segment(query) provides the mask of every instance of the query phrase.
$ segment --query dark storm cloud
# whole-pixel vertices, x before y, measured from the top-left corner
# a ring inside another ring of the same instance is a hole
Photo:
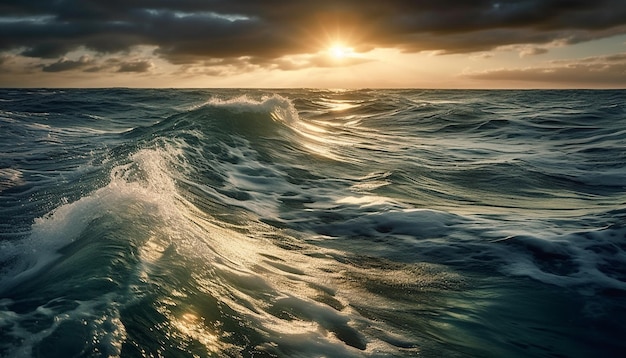
[[[79,69],[84,68],[89,65],[93,65],[94,61],[90,59],[86,56],[82,56],[79,60],[75,61],[64,58],[61,59],[56,62],[49,65],[43,66],[42,69],[45,72],[59,72]]]
[[[135,61],[131,62],[125,62],[121,63],[117,72],[136,72],[140,73],[147,72],[153,67],[153,64],[149,61]]]
[[[111,58],[99,63],[98,61],[87,56],[81,56],[79,60],[70,60],[66,58],[62,58],[55,62],[47,65],[40,66],[44,72],[59,72],[80,70],[86,72],[103,72],[107,71],[122,72],[134,72],[139,73],[148,72],[153,66],[152,62],[145,60],[125,60],[117,58]]]
[[[573,43],[626,33],[626,3],[622,0],[509,0],[495,1],[427,0],[421,1],[403,0],[373,1],[353,0],[295,0],[289,1],[259,0],[58,0],[4,0],[0,5],[0,51],[17,51],[24,56],[54,59],[80,48],[111,54],[128,51],[135,45],[156,45],[156,54],[176,64],[188,64],[212,58],[234,58],[243,56],[264,60],[275,59],[288,54],[314,53],[324,46],[325,37],[342,36],[359,50],[381,47],[396,47],[408,52],[431,50],[447,53],[461,53],[489,50],[499,46],[518,44],[545,44],[555,41]],[[71,63],[49,65],[53,68],[70,67]]]

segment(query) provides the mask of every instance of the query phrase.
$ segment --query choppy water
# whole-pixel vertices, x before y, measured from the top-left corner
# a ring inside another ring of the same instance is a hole
[[[626,101],[625,91],[465,91],[371,90],[349,91],[293,90],[0,90],[0,356],[7,357],[323,357],[619,357],[626,348]]]

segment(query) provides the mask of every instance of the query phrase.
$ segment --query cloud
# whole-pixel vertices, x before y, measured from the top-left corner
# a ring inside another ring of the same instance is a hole
[[[471,59],[488,58],[496,51],[516,51],[522,57],[544,54],[552,48],[626,34],[626,3],[622,0],[422,0],[418,1],[400,0],[372,1],[356,0],[263,0],[120,0],[2,0],[0,8],[0,85],[20,85],[36,71],[46,72],[42,80],[62,77],[99,79],[95,74],[107,74],[109,78],[127,78],[146,73],[190,79],[199,76],[229,76],[262,71],[296,71],[309,68],[329,68],[355,66],[371,61],[366,52],[378,49],[393,49],[392,53],[471,54]],[[529,82],[598,83],[604,78],[610,85],[624,80],[619,65],[606,59],[587,62],[546,63],[542,66],[519,69],[504,69],[466,74],[470,78],[503,81],[513,79]],[[354,49],[355,56],[336,61],[323,52],[334,41],[340,41]]]
[[[589,57],[577,60],[559,60],[551,61],[535,67],[499,69],[476,72],[465,73],[464,77],[481,80],[502,81],[518,81],[531,83],[554,84],[566,84],[584,86],[610,85],[623,88],[626,84],[626,53],[613,55]]]
[[[138,73],[149,72],[154,66],[152,62],[143,60],[139,60],[138,61],[124,62],[120,63],[119,67],[118,72],[136,72]]]
[[[45,72],[58,72],[74,70],[83,68],[89,65],[93,65],[95,61],[86,56],[81,56],[79,60],[76,61],[70,60],[64,57],[60,59],[56,62],[48,65],[44,65],[41,69]]]
[[[3,54],[4,55],[0,55],[0,66],[7,64],[13,61],[13,60],[15,56]]]
[[[83,55],[77,60],[72,60],[64,57],[52,63],[39,65],[43,72],[60,72],[71,71],[94,72],[132,72],[139,73],[148,72],[155,66],[150,60],[142,59],[131,59],[111,57],[103,60],[92,58],[87,55]]]
[[[476,53],[470,56],[469,58],[472,60],[482,60],[489,59],[494,57],[494,54],[489,52],[479,52],[481,53]]]
[[[525,46],[521,48],[520,47],[519,53],[520,57],[524,57],[533,56],[544,54],[548,52],[548,49],[541,47],[529,46]]]
[[[0,6],[0,51],[22,49],[20,55],[44,59],[56,59],[82,47],[101,54],[116,54],[131,51],[133,47],[144,45],[156,46],[155,55],[175,64],[193,64],[212,58],[247,58],[260,61],[279,59],[288,55],[316,53],[328,38],[343,37],[358,51],[380,47],[397,48],[407,52],[424,51],[438,51],[442,53],[460,53],[488,51],[501,46],[520,44],[544,45],[558,40],[573,43],[626,33],[626,3],[621,0],[511,0],[493,1],[435,0],[413,1],[399,0],[377,1],[345,0],[292,1],[222,0],[189,0],[171,1],[161,0],[91,1],[69,0],[34,0],[28,1],[6,0]],[[81,68],[80,64],[65,61],[47,69]]]
[[[311,55],[291,56],[272,61],[274,68],[287,71],[293,70],[297,70],[314,67],[324,68],[343,67],[352,66],[371,62],[374,60],[358,56],[349,56],[339,59],[331,57],[329,54],[321,52]]]
[[[329,53],[319,52],[314,54],[308,54],[289,56],[285,56],[275,59],[267,59],[244,57],[235,58],[213,59],[203,61],[192,64],[181,65],[177,73],[183,76],[196,76],[200,75],[211,76],[227,76],[252,72],[262,69],[288,71],[293,71],[315,67],[322,68],[331,68],[352,66],[375,61],[368,58],[354,55],[339,59],[331,57]]]

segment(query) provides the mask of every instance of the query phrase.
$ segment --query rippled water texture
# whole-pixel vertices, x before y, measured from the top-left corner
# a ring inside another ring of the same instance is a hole
[[[0,91],[0,356],[13,357],[516,357],[620,357],[626,349],[626,183],[626,106],[623,91],[465,91],[371,90],[349,91],[295,90],[4,90]]]

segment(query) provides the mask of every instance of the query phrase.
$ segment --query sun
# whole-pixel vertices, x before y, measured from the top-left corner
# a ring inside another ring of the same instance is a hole
[[[334,58],[337,59],[342,59],[350,56],[354,54],[354,50],[353,49],[342,44],[335,43],[328,50],[329,55]]]

